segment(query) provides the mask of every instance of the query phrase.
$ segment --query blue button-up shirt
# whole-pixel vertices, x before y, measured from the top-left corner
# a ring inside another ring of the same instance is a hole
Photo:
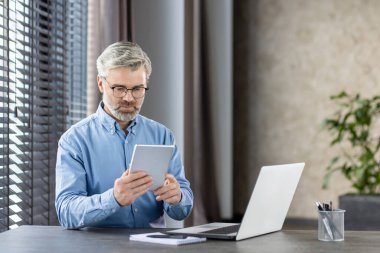
[[[55,204],[60,224],[67,228],[73,229],[87,226],[136,227],[165,227],[163,216],[164,210],[172,219],[183,220],[190,214],[193,204],[193,195],[188,181],[185,176],[180,154],[176,145],[168,169],[168,173],[173,174],[180,185],[182,193],[182,199],[178,204],[172,205],[155,199],[155,195],[150,191],[136,199],[133,204],[121,207],[114,198],[113,191],[114,182],[128,167],[135,144],[150,144],[175,145],[175,140],[171,131],[163,125],[140,115],[127,127],[128,135],[123,131],[117,122],[104,111],[101,103],[96,113],[74,125],[66,132],[62,136],[59,142],[58,148],[56,170],[56,200]]]

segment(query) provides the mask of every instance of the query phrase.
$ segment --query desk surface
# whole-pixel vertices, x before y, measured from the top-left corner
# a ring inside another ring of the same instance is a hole
[[[235,241],[229,241],[209,240],[204,243],[179,246],[173,246],[129,241],[128,236],[130,234],[148,232],[153,230],[135,229],[98,229],[94,228],[82,230],[66,230],[60,227],[54,226],[23,226],[16,229],[0,233],[0,252],[5,253],[36,252],[40,253],[51,252],[57,253],[64,252],[78,252],[83,253],[110,252],[114,253],[123,252],[140,252],[144,253],[175,252],[180,249],[181,253],[194,252],[206,252],[210,253],[215,252],[219,253],[224,252],[287,252],[291,253],[304,252],[343,252],[347,253],[354,252],[374,252],[378,253],[380,248],[380,231],[373,232],[367,231],[346,231],[345,236],[345,241],[341,242],[321,242],[317,240],[317,232],[312,230],[286,230],[237,242]]]

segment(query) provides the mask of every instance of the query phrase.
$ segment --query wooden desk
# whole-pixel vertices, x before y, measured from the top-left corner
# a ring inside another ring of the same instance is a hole
[[[341,252],[350,253],[365,252],[367,253],[374,252],[378,253],[380,249],[380,231],[373,232],[363,231],[345,231],[345,242],[321,242],[317,240],[317,232],[312,230],[287,230],[253,238],[237,242],[233,241],[227,241],[209,240],[204,243],[179,246],[172,246],[129,241],[128,234],[148,232],[153,230],[134,229],[98,229],[94,228],[76,231],[74,230],[64,230],[63,228],[55,226],[23,226],[17,229],[0,233],[0,253],[22,253],[26,252],[31,253],[41,253],[52,252],[56,253],[65,252],[95,253],[99,252],[108,253],[124,253],[131,252],[152,253],[167,252],[196,253],[247,252],[245,253],[260,252],[287,252],[291,253],[306,252],[310,253],[327,252]]]

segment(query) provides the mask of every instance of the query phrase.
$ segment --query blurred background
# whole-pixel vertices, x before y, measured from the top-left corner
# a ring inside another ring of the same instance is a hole
[[[57,142],[61,134],[73,124],[95,111],[100,101],[100,95],[96,83],[95,61],[104,48],[116,41],[127,40],[137,42],[152,59],[153,72],[149,82],[150,89],[141,113],[164,124],[173,130],[184,160],[185,170],[194,191],[195,204],[192,216],[185,221],[185,225],[198,224],[216,220],[237,221],[241,219],[262,165],[305,162],[306,166],[288,214],[288,220],[299,224],[313,222],[317,216],[315,200],[338,203],[338,196],[352,191],[349,182],[338,173],[332,175],[330,187],[323,191],[322,184],[327,165],[339,150],[330,147],[331,138],[322,128],[322,122],[336,110],[329,97],[344,90],[351,94],[360,93],[364,96],[372,96],[379,93],[378,79],[380,75],[378,67],[380,32],[378,32],[380,1],[374,0],[234,0],[28,0],[2,0],[0,7],[0,232],[26,224],[57,225],[54,203],[55,161]]]

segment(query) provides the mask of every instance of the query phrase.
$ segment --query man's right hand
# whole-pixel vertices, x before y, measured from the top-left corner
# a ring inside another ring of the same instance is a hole
[[[114,183],[114,188],[113,192],[116,200],[119,204],[119,205],[124,206],[132,204],[136,199],[147,192],[149,188],[152,184],[152,177],[148,175],[142,171],[131,173],[127,170],[121,177],[116,179]]]

